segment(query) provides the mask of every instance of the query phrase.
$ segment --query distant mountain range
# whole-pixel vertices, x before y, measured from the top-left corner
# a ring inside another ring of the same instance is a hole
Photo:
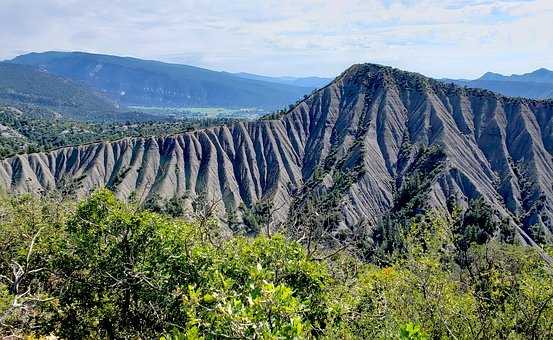
[[[18,106],[22,104],[30,109],[41,108],[41,114],[54,115],[84,119],[91,119],[118,111],[116,103],[85,86],[64,78],[41,71],[33,67],[8,63],[0,63],[0,102],[4,105]]]
[[[177,106],[206,107],[255,107],[267,110],[275,110],[294,102],[311,92],[316,87],[329,81],[317,78],[276,78],[245,74],[233,74],[226,72],[218,72],[192,66],[159,62],[134,58],[78,52],[46,52],[26,54],[15,58],[10,63],[31,65],[53,74],[67,78],[90,86],[121,105],[173,107]]]
[[[487,89],[496,92],[509,96],[516,97],[523,97],[539,99],[553,98],[553,71],[543,68],[526,74],[506,76],[496,73],[488,72],[481,77],[475,80],[455,79],[442,79],[442,81],[454,83],[462,86]]]
[[[246,73],[219,72],[191,66],[125,57],[77,52],[45,52],[25,54],[0,65],[0,103],[7,104],[20,102],[48,108],[68,117],[88,120],[105,118],[122,107],[132,106],[257,108],[265,111],[273,111],[290,105],[317,89],[328,85],[334,79],[319,77],[275,77]],[[446,83],[452,83],[467,87],[486,89],[513,97],[524,97],[536,99],[553,98],[553,72],[543,68],[527,74],[506,76],[490,72],[475,80],[457,79],[440,79]]]

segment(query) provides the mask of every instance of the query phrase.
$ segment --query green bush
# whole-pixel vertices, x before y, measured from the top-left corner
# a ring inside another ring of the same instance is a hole
[[[532,248],[502,243],[488,232],[485,238],[473,237],[475,230],[498,230],[490,225],[480,225],[479,218],[471,219],[469,234],[463,234],[458,224],[430,212],[400,229],[401,253],[392,252],[386,264],[366,263],[344,252],[321,260],[314,260],[302,245],[279,234],[254,237],[205,237],[211,231],[195,222],[151,212],[137,206],[120,202],[108,190],[100,190],[77,204],[54,197],[35,198],[28,196],[0,198],[0,335],[21,337],[54,335],[64,338],[144,338],[187,339],[256,338],[434,339],[443,338],[468,339],[548,339],[553,337],[553,279],[551,270]],[[462,250],[464,262],[457,261]]]
[[[196,255],[204,258],[211,263],[203,268],[196,283],[188,287],[188,292],[183,305],[190,322],[189,326],[197,328],[201,333],[219,337],[237,336],[251,338],[282,337],[287,338],[320,334],[325,327],[327,304],[325,296],[325,288],[330,279],[323,264],[309,261],[303,248],[297,244],[286,242],[281,235],[271,238],[259,237],[252,240],[240,237],[226,242],[221,248],[210,254],[203,250]]]

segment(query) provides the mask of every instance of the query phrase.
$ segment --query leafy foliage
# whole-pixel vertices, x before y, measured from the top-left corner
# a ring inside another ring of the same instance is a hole
[[[282,337],[287,338],[300,337],[320,333],[325,326],[326,302],[324,290],[329,278],[323,265],[309,261],[303,249],[298,244],[289,244],[280,235],[269,239],[262,236],[252,241],[242,238],[231,240],[220,249],[221,254],[209,256],[210,263],[200,274],[198,283],[188,287],[188,292],[183,305],[192,327],[196,327],[202,334],[209,334],[216,337],[225,337],[234,336],[252,338]]]
[[[497,225],[491,224],[484,205],[476,202],[471,205],[475,210],[464,213],[463,220],[441,216],[428,211],[401,229],[402,252],[391,252],[386,263],[367,263],[344,252],[324,259],[315,260],[300,242],[288,240],[279,234],[249,238],[242,236],[226,237],[222,234],[206,235],[215,227],[207,214],[198,213],[198,220],[190,221],[146,210],[136,205],[120,202],[108,190],[101,190],[76,204],[56,197],[5,197],[0,200],[0,330],[3,335],[36,336],[56,335],[65,338],[145,338],[186,339],[253,338],[389,338],[412,339],[455,338],[459,339],[520,338],[547,339],[553,337],[553,278],[551,270],[533,249],[499,241]],[[210,203],[199,199],[194,203],[197,211],[212,211],[199,205]],[[465,261],[458,261],[461,251]]]
[[[404,235],[406,252],[384,267],[369,265],[347,284],[347,290],[338,291],[335,295],[342,294],[347,302],[341,305],[347,307],[345,329],[342,334],[359,338],[394,338],[399,328],[401,338],[445,338],[478,339],[507,338],[529,338],[546,339],[551,337],[553,289],[551,271],[532,249],[511,245],[501,244],[494,240],[482,245],[474,244],[469,248],[470,265],[464,268],[457,265],[455,259],[454,237],[449,222],[441,217],[430,215],[415,225]]]
[[[68,235],[57,248],[61,253],[54,264],[57,269],[56,275],[64,278],[59,288],[59,305],[56,317],[60,325],[60,333],[68,338],[93,337],[126,338],[138,334],[151,335],[162,331],[166,322],[176,322],[183,319],[179,314],[165,313],[168,308],[176,304],[168,279],[178,260],[171,257],[179,252],[181,237],[187,233],[186,226],[168,220],[158,215],[145,211],[133,211],[114,198],[113,194],[107,191],[100,191],[81,204],[66,225]]]
[[[418,325],[411,323],[409,323],[400,329],[400,339],[403,340],[424,340],[428,339],[428,336],[424,333],[426,332],[422,331],[420,325]]]

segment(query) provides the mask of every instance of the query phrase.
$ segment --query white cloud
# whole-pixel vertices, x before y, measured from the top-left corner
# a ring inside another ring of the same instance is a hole
[[[378,62],[424,73],[432,76],[473,77],[487,71],[508,72],[524,72],[539,67],[553,67],[553,0],[524,1],[520,0],[413,0],[393,1],[389,0],[269,1],[141,1],[119,0],[80,1],[42,0],[1,0],[0,21],[0,57],[8,58],[23,52],[49,50],[80,50],[127,55],[187,63],[220,70],[253,72],[266,74],[321,75],[335,75],[351,64],[362,62]]]

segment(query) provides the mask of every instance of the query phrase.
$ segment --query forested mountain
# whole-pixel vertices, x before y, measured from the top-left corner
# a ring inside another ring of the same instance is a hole
[[[9,63],[0,63],[0,104],[16,106],[22,104],[30,108],[34,115],[68,117],[78,119],[93,119],[113,115],[118,109],[115,103],[87,87],[64,78],[38,70],[34,67]]]
[[[342,228],[371,228],[390,212],[422,204],[445,210],[454,202],[466,206],[471,200],[482,197],[502,216],[525,228],[529,233],[551,235],[553,213],[553,102],[505,97],[488,91],[463,88],[442,83],[416,74],[371,64],[353,65],[328,86],[316,92],[285,113],[254,122],[243,122],[159,138],[134,138],[59,149],[49,153],[38,153],[7,158],[1,162],[0,175],[2,186],[11,192],[41,192],[73,180],[77,192],[84,193],[102,186],[109,186],[122,198],[183,198],[188,206],[197,193],[206,192],[210,198],[222,199],[221,214],[226,210],[236,210],[242,203],[251,208],[270,201],[276,209],[272,217],[277,221],[301,218],[303,209],[323,209],[320,213],[335,212],[335,226]]]
[[[76,52],[47,52],[43,53],[32,53],[13,58],[12,63],[32,65],[53,74],[86,84],[96,89],[112,99],[123,105],[148,106],[175,106],[254,107],[270,110],[277,109],[294,102],[302,96],[311,92],[312,88],[243,78],[226,72],[218,72],[191,66],[153,61],[134,58]]]
[[[509,96],[516,97],[522,97],[540,99],[553,98],[553,71],[542,68],[532,72],[520,75],[505,76],[500,74],[489,72],[477,79],[473,80],[462,80],[444,79],[445,82],[451,82],[460,85],[469,87],[486,89]]]

